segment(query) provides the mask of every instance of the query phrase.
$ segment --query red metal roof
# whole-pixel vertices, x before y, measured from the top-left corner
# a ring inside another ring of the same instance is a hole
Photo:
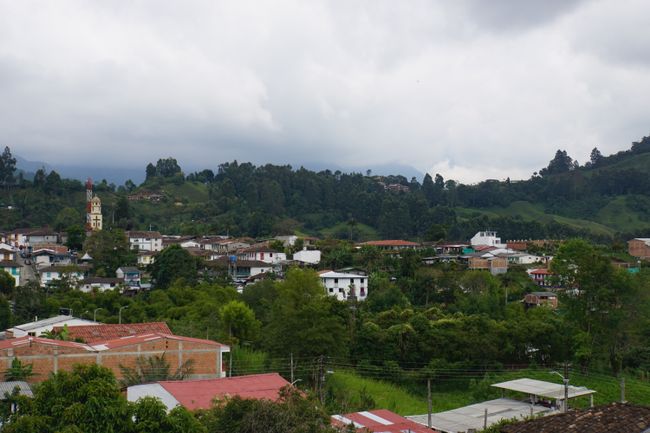
[[[79,339],[86,343],[91,344],[98,342],[136,335],[154,333],[173,334],[165,322],[151,322],[149,323],[115,324],[85,325],[83,326],[68,326],[67,328],[70,338],[74,340]],[[64,328],[57,325],[53,330],[58,333]]]
[[[190,410],[209,408],[215,398],[222,398],[230,396],[238,396],[249,399],[266,399],[274,401],[278,399],[280,389],[290,384],[276,372],[275,373],[261,374],[214,379],[174,381],[163,381],[157,382],[182,405]]]
[[[343,427],[353,422],[358,432],[366,432],[364,431],[387,433],[402,433],[406,432],[417,433],[440,433],[425,426],[405,418],[390,411],[383,409],[378,410],[366,411],[352,413],[343,415],[336,415],[332,416],[332,424],[336,426]]]
[[[379,240],[375,241],[370,241],[362,243],[362,245],[377,246],[419,246],[419,243],[403,240]]]

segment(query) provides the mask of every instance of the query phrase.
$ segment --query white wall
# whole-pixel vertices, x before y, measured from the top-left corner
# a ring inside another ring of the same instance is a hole
[[[365,300],[368,294],[368,276],[363,275],[350,274],[331,272],[320,275],[322,284],[324,285],[327,295],[334,296],[339,300],[347,300],[350,294],[350,286],[354,284],[355,293],[358,300]],[[363,295],[361,293],[361,288],[365,289]]]
[[[181,404],[173,396],[158,383],[149,383],[151,384],[146,384],[130,386],[127,389],[127,400],[130,402],[135,402],[139,399],[145,397],[155,397],[160,399],[162,403],[166,406],[168,411]]]
[[[313,264],[318,264],[321,259],[321,251],[317,250],[303,250],[297,252],[293,254],[293,260],[299,261],[304,263]]]

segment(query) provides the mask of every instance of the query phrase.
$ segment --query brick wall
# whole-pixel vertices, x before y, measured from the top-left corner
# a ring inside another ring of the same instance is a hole
[[[646,259],[650,258],[650,247],[643,241],[635,239],[628,241],[628,253],[634,257]]]
[[[138,356],[146,357],[164,355],[170,366],[170,371],[172,375],[182,363],[188,360],[192,360],[192,374],[189,378],[215,378],[220,376],[222,363],[220,347],[208,344],[203,344],[198,342],[163,338],[156,340],[118,347],[100,351],[88,351],[83,344],[74,347],[40,343],[36,341],[11,348],[0,349],[0,371],[4,371],[11,366],[12,360],[16,357],[20,359],[23,364],[32,364],[35,376],[31,378],[31,382],[39,382],[47,379],[50,373],[61,371],[70,371],[75,364],[86,364],[97,363],[112,370],[117,378],[121,378],[120,365],[127,367],[135,367]]]

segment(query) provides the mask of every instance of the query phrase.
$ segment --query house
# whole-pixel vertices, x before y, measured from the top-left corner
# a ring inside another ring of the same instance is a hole
[[[459,244],[443,244],[435,245],[434,247],[436,254],[441,255],[459,255],[466,254],[474,251],[468,251],[469,245],[465,244],[457,243]]]
[[[102,292],[108,290],[112,290],[121,286],[124,285],[124,281],[119,278],[95,277],[88,277],[79,282],[79,289],[83,292],[89,293],[95,290]]]
[[[301,263],[302,264],[315,265],[321,262],[321,251],[317,250],[308,250],[306,248],[293,254],[293,260]]]
[[[228,273],[229,276],[235,280],[243,280],[263,274],[269,273],[273,271],[273,265],[268,263],[257,260],[239,260],[236,256],[228,257],[223,256],[219,258],[205,263],[211,267]]]
[[[531,292],[533,293],[526,294],[523,301],[525,306],[529,308],[532,307],[544,306],[548,306],[555,310],[558,306],[558,298],[556,294],[552,292]]]
[[[531,254],[519,252],[515,252],[514,250],[507,249],[502,252],[498,252],[492,251],[494,255],[499,257],[506,258],[509,264],[514,265],[527,265],[544,262],[545,258]]]
[[[132,288],[139,288],[141,284],[141,272],[138,268],[134,267],[119,267],[115,272],[117,278],[123,280],[124,284]]]
[[[332,415],[331,420],[332,425],[343,430],[352,424],[358,433],[366,433],[370,432],[377,433],[440,433],[435,430],[430,429],[423,425],[410,420],[385,409],[364,411],[342,415]]]
[[[274,249],[266,245],[255,245],[241,250],[237,255],[238,260],[258,261],[273,264],[286,260],[286,253]]]
[[[127,235],[131,249],[139,251],[147,251],[158,252],[163,250],[163,237],[158,231],[128,231]]]
[[[72,256],[67,247],[60,245],[42,245],[38,248],[32,250],[32,260],[37,267],[46,267],[54,265],[68,265],[72,263]]]
[[[376,241],[371,241],[360,243],[359,246],[370,246],[375,247],[381,250],[388,251],[397,251],[407,249],[415,249],[420,248],[421,245],[419,243],[403,240],[378,240]]]
[[[172,367],[188,362],[192,364],[192,371],[188,378],[201,379],[224,377],[223,362],[223,354],[230,351],[229,347],[214,341],[187,337],[157,332],[152,332],[90,343],[92,344],[48,339],[35,336],[26,336],[0,341],[0,366],[8,366],[17,356],[23,363],[32,365],[35,375],[29,381],[41,381],[47,379],[50,374],[62,371],[70,371],[75,364],[97,364],[109,368],[119,381],[122,377],[122,367],[136,368],[138,360],[163,355]]]
[[[0,243],[0,261],[12,261],[16,260],[16,254],[17,252],[15,248],[9,245],[4,243]]]
[[[36,229],[25,234],[25,241],[27,245],[31,246],[35,246],[45,244],[57,244],[59,241],[59,235],[55,232],[48,228],[43,228],[41,229]]]
[[[0,262],[0,270],[4,271],[10,274],[14,278],[15,282],[15,286],[19,286],[21,283],[21,271],[22,265],[12,260],[4,260]]]
[[[143,267],[145,267],[150,265],[154,263],[155,261],[156,252],[146,251],[139,251],[137,255],[137,265]]]
[[[583,409],[578,409],[567,412],[521,422],[501,427],[501,433],[577,433],[581,432],[598,433],[647,433],[650,429],[650,407],[625,403],[611,403],[611,404]]]
[[[40,282],[41,286],[46,286],[58,280],[67,278],[70,283],[73,287],[77,285],[79,281],[82,281],[88,268],[80,266],[72,265],[70,266],[50,266],[40,270]]]
[[[488,246],[498,248],[507,248],[507,245],[501,242],[501,238],[497,237],[497,233],[494,231],[480,231],[473,236],[470,241],[471,246]]]
[[[492,275],[496,275],[506,273],[508,269],[508,263],[507,259],[499,257],[493,256],[488,256],[484,257],[471,255],[468,260],[468,269],[473,270],[488,270]]]
[[[66,326],[67,333],[70,340],[79,341],[89,344],[93,344],[102,341],[111,340],[124,337],[154,333],[173,334],[165,322],[145,322],[143,323],[119,324],[103,324]],[[56,326],[52,329],[54,333],[60,333],[65,328],[62,326]]]
[[[263,399],[275,401],[279,398],[281,389],[292,385],[277,373],[269,373],[211,379],[195,380],[160,381],[152,383],[131,386],[127,388],[127,399],[132,402],[144,397],[157,397],[166,406],[168,411],[177,406],[182,406],[189,410],[206,409],[210,408],[215,399],[223,399],[236,396],[246,399]]]
[[[332,271],[321,271],[319,275],[326,292],[330,296],[334,296],[339,300],[345,300],[353,297],[361,301],[366,299],[368,292],[368,277],[365,275]]]
[[[635,238],[628,241],[628,253],[632,256],[641,259],[646,260],[650,259],[650,238]]]
[[[543,287],[552,287],[553,283],[552,282],[552,278],[553,274],[546,268],[538,268],[536,269],[531,269],[527,271],[527,272],[531,278],[538,286]]]
[[[282,242],[284,247],[289,247],[295,245],[295,244],[299,238],[298,236],[294,235],[283,235],[281,236],[276,236],[274,239]]]
[[[66,325],[68,326],[81,325],[88,325],[93,326],[98,324],[93,321],[77,318],[67,315],[61,315],[41,320],[37,320],[10,328],[5,331],[5,337],[8,339],[14,339],[29,336],[40,336],[42,333],[52,331],[55,326],[62,327]]]

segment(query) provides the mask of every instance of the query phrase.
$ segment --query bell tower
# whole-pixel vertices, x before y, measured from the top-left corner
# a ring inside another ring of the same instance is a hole
[[[102,230],[103,224],[101,209],[101,200],[97,195],[93,196],[93,186],[92,181],[89,177],[86,183],[86,231],[97,231]]]

